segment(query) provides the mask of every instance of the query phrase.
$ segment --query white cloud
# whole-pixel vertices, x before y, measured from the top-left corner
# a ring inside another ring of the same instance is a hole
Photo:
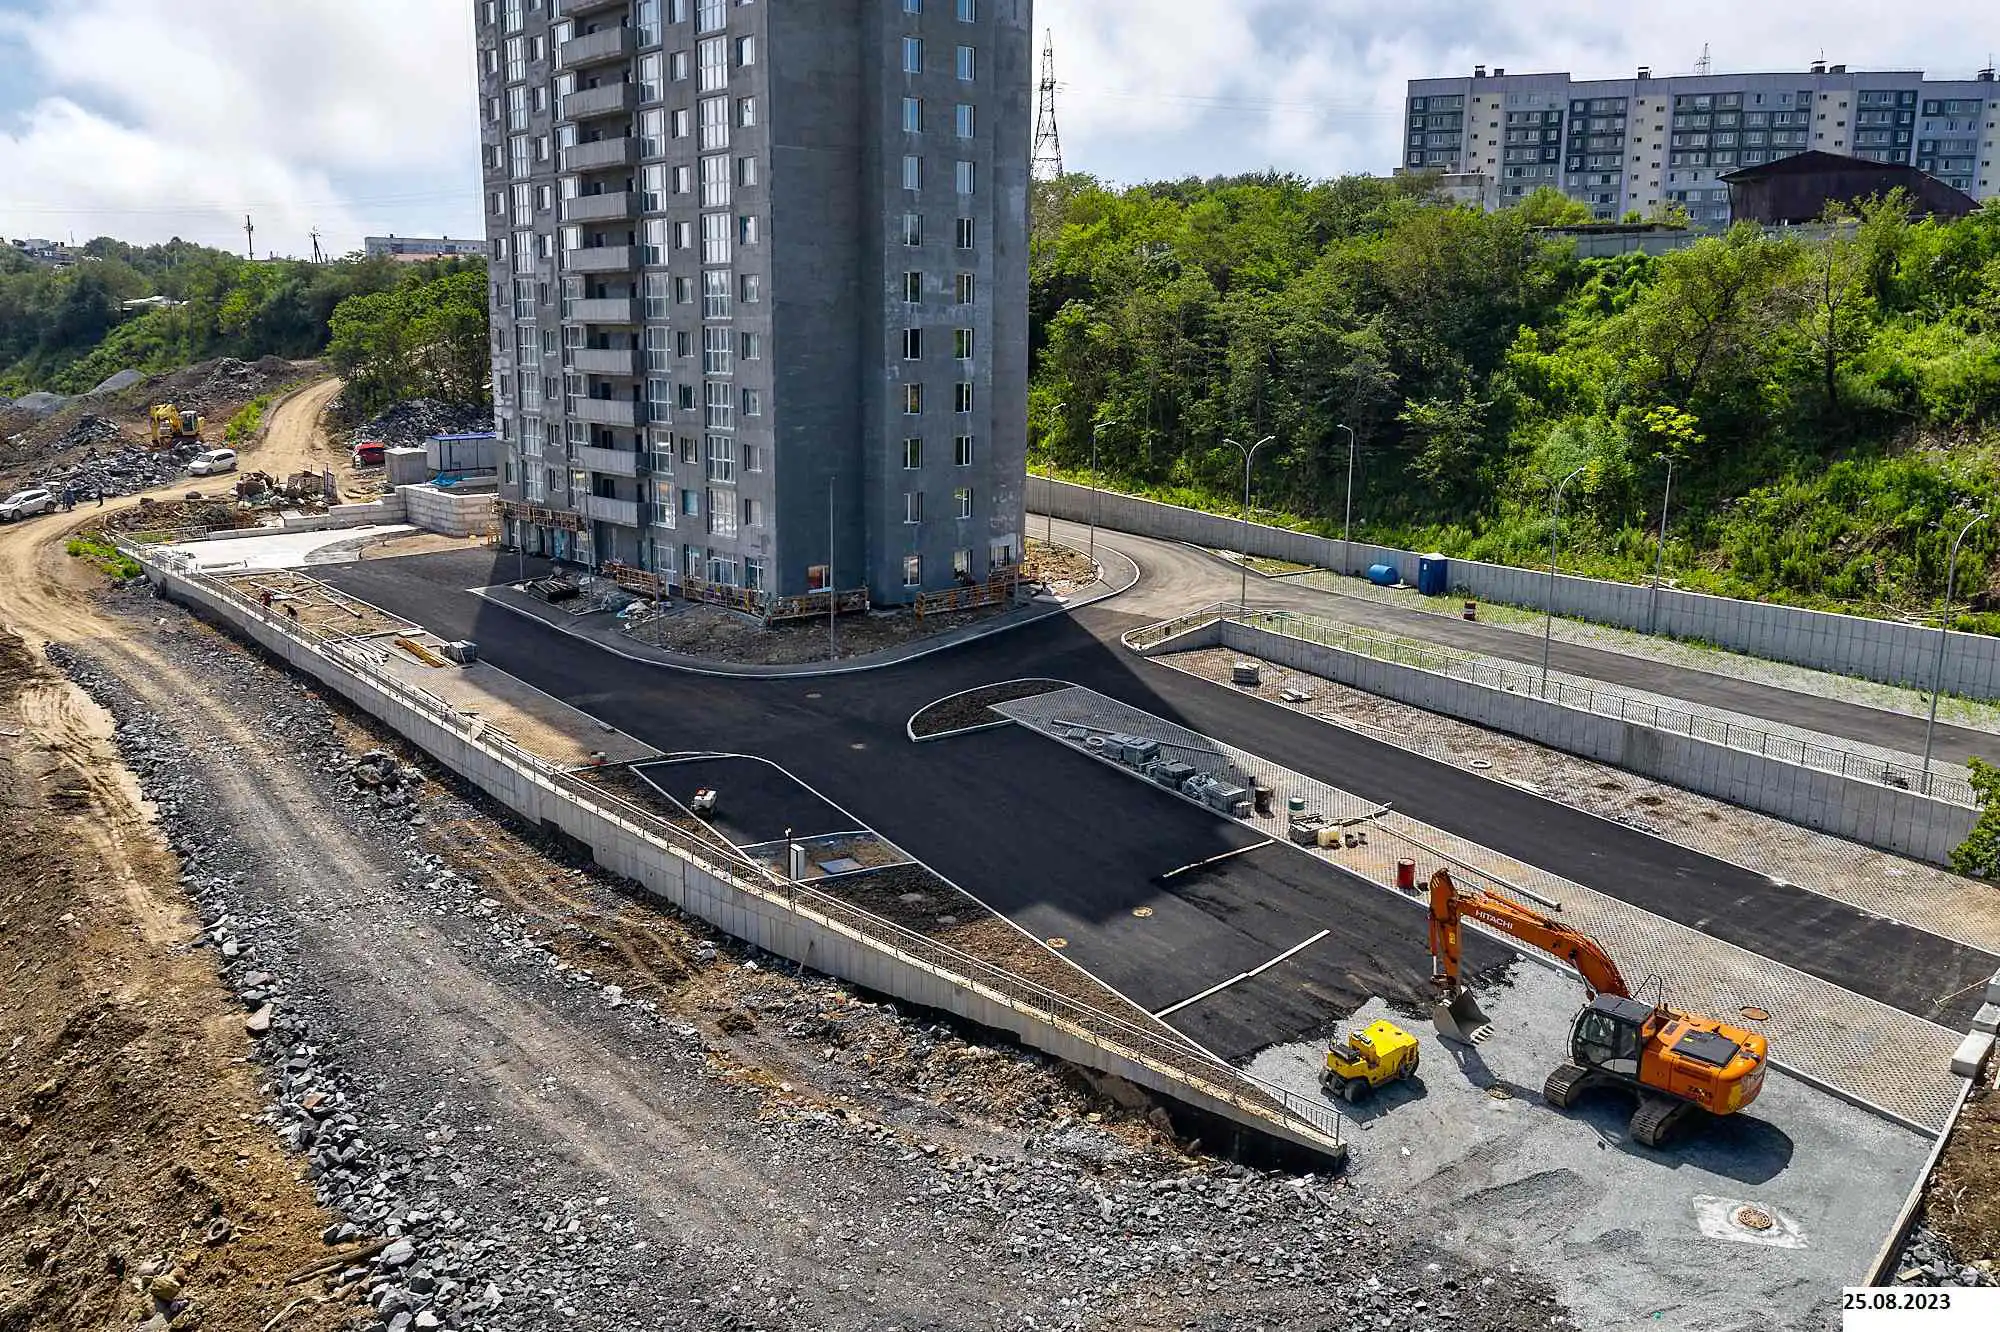
[[[7,21],[8,33],[26,50],[48,95],[0,130],[0,234],[107,235],[143,242],[179,235],[223,246],[240,246],[243,213],[257,217],[259,251],[305,253],[315,225],[335,250],[357,246],[365,223],[416,232],[433,216],[469,227],[478,205],[471,5],[464,0],[299,0],[246,4],[236,0],[38,0],[40,8]]]

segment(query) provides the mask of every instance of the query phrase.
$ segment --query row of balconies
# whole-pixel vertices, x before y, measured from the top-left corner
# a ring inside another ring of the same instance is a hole
[[[637,30],[629,25],[607,27],[572,38],[558,49],[558,70],[573,71],[599,64],[630,60],[637,51]]]

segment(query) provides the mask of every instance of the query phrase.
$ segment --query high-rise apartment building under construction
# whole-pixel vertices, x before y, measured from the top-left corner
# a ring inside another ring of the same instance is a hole
[[[503,436],[502,511],[509,541],[586,564],[621,563],[768,598],[797,596],[833,583],[893,605],[1018,562],[1022,546],[1028,339],[1026,303],[1032,76],[1031,0],[478,0],[476,15],[498,425]]]

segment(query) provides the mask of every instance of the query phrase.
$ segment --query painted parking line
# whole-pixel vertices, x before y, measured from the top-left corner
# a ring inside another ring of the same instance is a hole
[[[1172,1014],[1224,991],[1240,982],[1251,979],[1280,964],[1329,935],[1331,929],[1322,929],[1317,933],[1273,957],[1252,970],[1240,973],[1229,979],[1154,1013],[1154,1017],[1164,1019]],[[1267,842],[1261,845],[1271,845]]]

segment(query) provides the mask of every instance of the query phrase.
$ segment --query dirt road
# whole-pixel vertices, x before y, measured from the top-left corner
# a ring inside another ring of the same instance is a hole
[[[354,477],[346,455],[328,441],[321,427],[323,413],[343,388],[340,379],[329,379],[300,390],[274,405],[263,439],[254,447],[244,451],[242,466],[282,478],[303,470],[334,469],[344,498],[354,495]]]

